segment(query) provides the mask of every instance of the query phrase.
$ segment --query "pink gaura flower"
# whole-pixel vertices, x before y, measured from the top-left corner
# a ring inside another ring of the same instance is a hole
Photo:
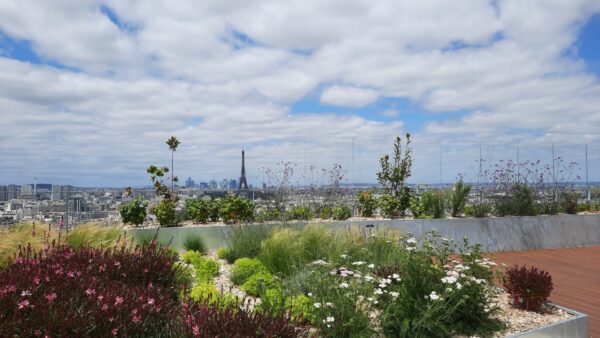
[[[195,337],[199,336],[200,332],[198,325],[196,325],[192,328],[193,334]]]
[[[35,336],[39,336],[43,333],[38,329],[36,329],[34,332]]]
[[[30,305],[30,304],[28,300],[24,300],[20,302],[18,302],[18,307],[19,309],[23,309],[31,306]]]
[[[113,328],[111,331],[111,332],[113,336],[117,336],[118,334],[118,328]]]
[[[117,306],[123,303],[123,298],[119,296],[118,295],[115,299],[115,301],[114,305]]]
[[[40,278],[36,276],[33,280],[36,285],[39,285],[41,280],[40,279]]]
[[[45,297],[48,301],[48,303],[52,303],[57,297],[56,293],[53,293],[45,295]]]
[[[108,304],[103,304],[102,308],[101,306],[102,311],[107,311],[109,307]]]
[[[89,289],[85,289],[87,290],[85,291],[88,296],[91,296],[95,295],[95,289],[87,288]]]
[[[134,315],[132,318],[132,322],[136,323],[137,325],[141,320],[141,316]]]
[[[152,305],[156,302],[155,301],[153,298],[149,298],[148,300],[148,304],[151,305]]]

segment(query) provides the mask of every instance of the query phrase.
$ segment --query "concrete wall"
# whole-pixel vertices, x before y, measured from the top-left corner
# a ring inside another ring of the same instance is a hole
[[[398,228],[405,233],[412,233],[415,237],[420,238],[427,232],[435,230],[444,237],[452,238],[459,242],[466,236],[471,244],[480,243],[484,251],[503,251],[600,245],[600,214],[593,215],[567,215],[493,218],[473,218],[418,220],[344,221],[326,222],[334,228],[341,228],[349,226],[364,226],[371,223],[377,227],[391,227]],[[197,234],[203,237],[208,247],[215,249],[225,244],[225,234],[230,230],[232,226],[200,226],[198,227],[162,228],[159,232],[159,240],[165,242],[172,241],[173,246],[180,248],[187,234]],[[136,229],[129,232],[137,236],[152,236],[156,233],[156,229]]]

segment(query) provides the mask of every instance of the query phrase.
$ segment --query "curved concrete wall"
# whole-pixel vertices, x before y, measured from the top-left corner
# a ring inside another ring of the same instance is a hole
[[[466,236],[471,244],[480,243],[484,251],[503,251],[600,245],[600,214],[592,215],[564,215],[520,217],[485,218],[438,219],[424,220],[336,221],[326,223],[335,228],[342,228],[348,226],[361,226],[372,224],[378,227],[390,227],[399,228],[402,232],[414,234],[418,239],[427,232],[435,230],[442,236],[455,239],[458,243]],[[197,227],[163,228],[159,230],[159,241],[166,242],[171,240],[174,246],[180,248],[187,234],[197,234],[203,237],[208,247],[215,249],[225,244],[225,235],[232,226],[199,226]],[[156,229],[133,229],[129,231],[137,237],[146,236],[152,236],[156,233]]]

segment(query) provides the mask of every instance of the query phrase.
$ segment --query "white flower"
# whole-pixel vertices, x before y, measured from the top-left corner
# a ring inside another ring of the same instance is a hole
[[[315,308],[321,308],[321,303],[315,303],[313,304]]]
[[[459,290],[462,289],[462,285],[461,284],[457,282],[456,284],[456,288]]]
[[[369,275],[367,275],[363,278],[368,281],[371,281],[375,278]]]
[[[312,292],[310,292],[307,294],[308,297],[312,297],[313,296]]]
[[[449,293],[449,292],[453,292],[453,289],[449,287],[448,288],[447,287],[445,291]]]
[[[441,279],[442,282],[448,284],[453,284],[458,281],[457,280],[455,277],[451,276],[447,277],[445,277]]]
[[[328,302],[324,304],[326,305],[324,306],[329,307],[334,307],[333,303],[329,302]]]
[[[446,275],[449,276],[451,276],[455,278],[458,278],[459,274],[458,272],[454,271],[447,271]]]
[[[413,237],[411,238],[409,238],[406,242],[410,244],[416,244],[417,242],[415,238]]]
[[[340,258],[344,259],[348,257],[349,256],[345,254],[341,254],[340,257]]]
[[[353,262],[352,265],[359,266],[365,264],[365,262],[361,261],[355,261],[357,262]]]
[[[381,288],[385,288],[387,285],[384,283],[380,283],[379,286]]]
[[[390,294],[393,298],[397,298],[399,296],[399,292],[390,292]]]
[[[375,266],[374,264],[369,264],[368,267],[369,268],[373,269]]]
[[[441,297],[434,291],[433,290],[429,296],[430,299],[434,301],[437,300],[439,300]]]
[[[312,264],[315,265],[319,265],[324,266],[322,265],[326,265],[330,264],[323,260],[315,260],[317,261],[313,261]]]
[[[326,322],[331,323],[335,321],[335,318],[331,316],[329,316],[326,318]]]
[[[348,288],[349,284],[348,286],[348,283],[343,282],[339,284],[339,287],[342,288]]]
[[[373,299],[372,297],[368,297],[367,299],[370,303],[371,301],[372,303]]]
[[[400,278],[401,277],[397,274],[395,272],[392,276],[393,279],[399,280]]]
[[[376,289],[374,293],[378,295],[379,295],[383,294],[383,291],[379,288],[377,289]]]
[[[406,249],[409,251],[411,251],[415,250],[415,247],[407,247]]]

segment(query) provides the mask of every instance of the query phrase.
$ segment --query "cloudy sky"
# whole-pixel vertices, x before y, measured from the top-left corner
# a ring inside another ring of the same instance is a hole
[[[0,184],[38,182],[92,186],[135,186],[148,184],[145,168],[150,164],[167,164],[171,158],[164,141],[173,134],[183,141],[176,154],[176,174],[199,181],[239,177],[239,151],[246,148],[249,182],[260,185],[262,167],[274,168],[279,160],[297,162],[296,178],[299,182],[312,164],[320,169],[339,162],[346,169],[348,181],[374,182],[380,155],[390,151],[394,136],[410,132],[413,136],[415,159],[413,182],[452,181],[457,173],[472,174],[481,147],[487,162],[516,157],[518,147],[521,159],[553,159],[550,150],[554,142],[556,155],[583,163],[584,144],[589,144],[590,179],[600,180],[600,2],[596,0],[484,1],[350,1],[346,0],[242,1],[2,0],[0,4]]]

